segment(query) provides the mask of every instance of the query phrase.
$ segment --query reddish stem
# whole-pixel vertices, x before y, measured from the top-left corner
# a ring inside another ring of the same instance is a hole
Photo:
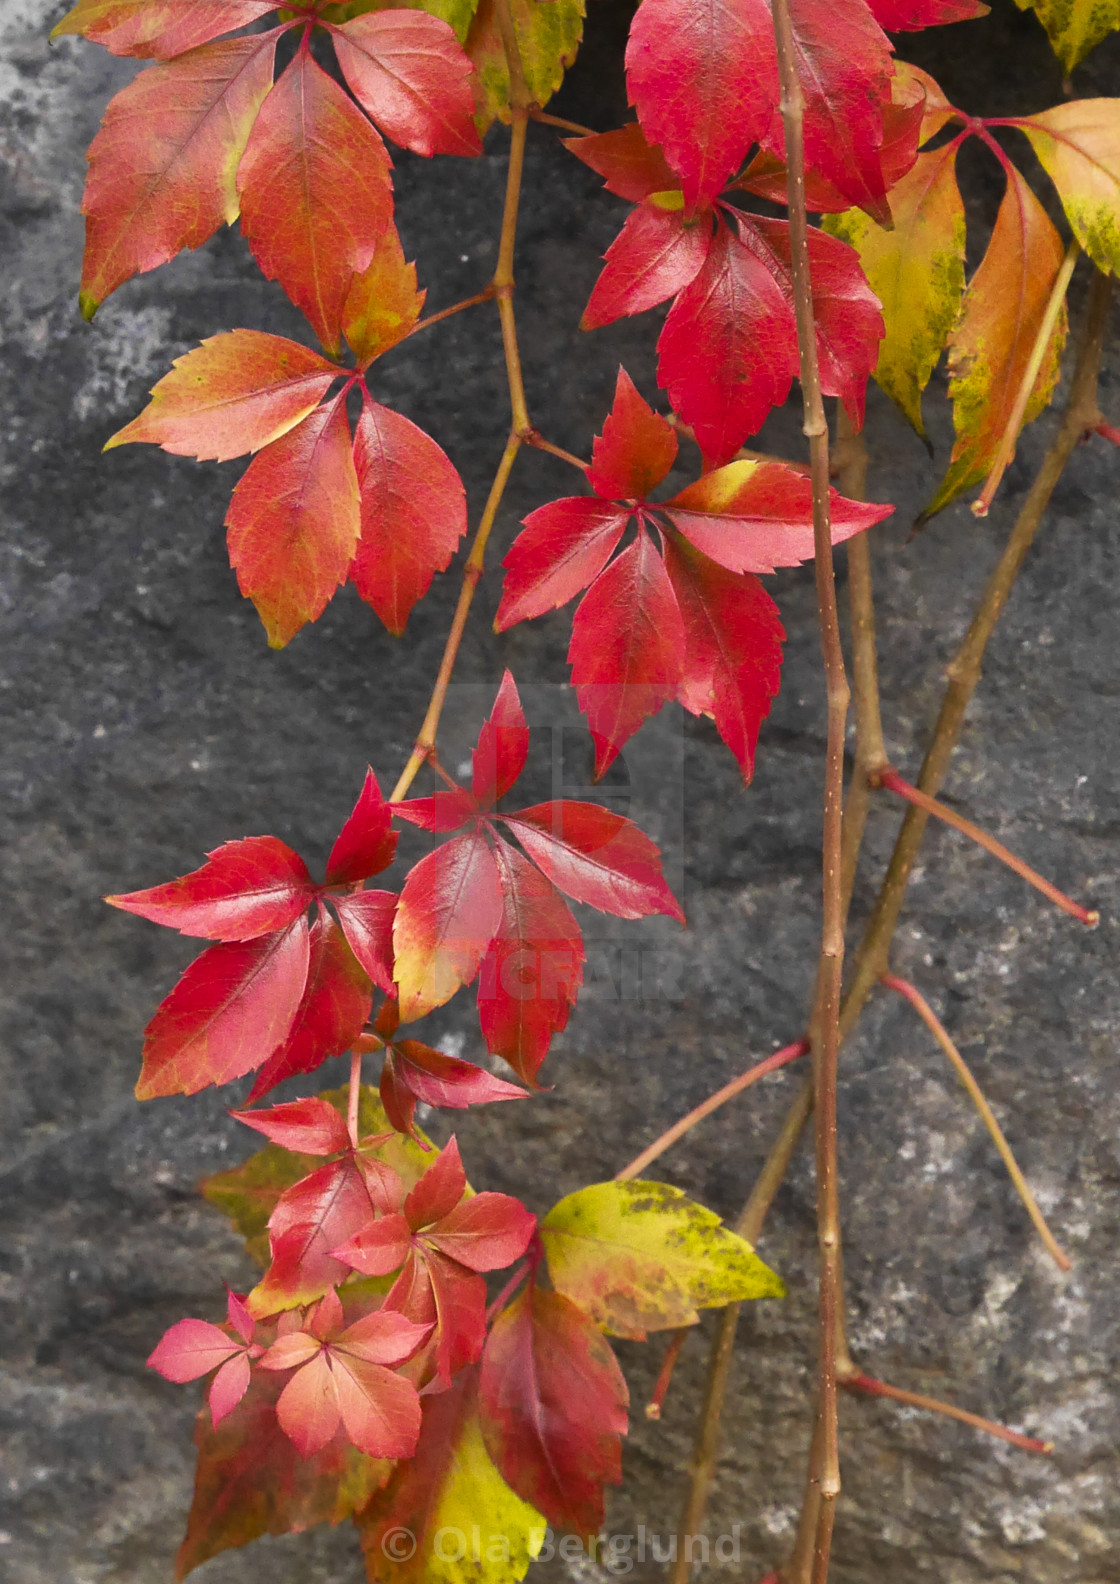
[[[1108,440],[1113,445],[1120,446],[1120,429],[1103,420],[1094,427],[1093,432]]]
[[[357,1149],[359,1141],[359,1112],[361,1079],[362,1051],[359,1045],[351,1051],[351,1063],[349,1085],[347,1126],[352,1147]]]
[[[808,1040],[802,1039],[776,1052],[721,1088],[672,1126],[618,1173],[615,1180],[628,1180],[638,1176],[642,1170],[697,1124],[728,1101],[770,1073],[808,1053],[810,1046]]]
[[[1023,878],[1064,911],[1089,928],[1095,928],[1100,922],[1100,911],[1086,909],[1062,892],[978,826],[913,786],[889,768],[878,773],[874,778],[877,784],[893,792],[969,837]]]
[[[520,1285],[530,1270],[529,1263],[525,1260],[514,1272],[497,1297],[488,1307],[486,1313],[486,1321],[488,1326],[493,1318],[502,1311],[508,1300]]]
[[[691,1327],[681,1327],[672,1335],[665,1349],[659,1374],[645,1411],[647,1419],[656,1420],[660,1418],[664,1401],[681,1351]]]
[[[1018,1433],[996,1422],[974,1414],[945,1402],[901,1389],[860,1372],[840,1382],[846,1389],[868,1395],[886,1398],[920,1409],[940,1414],[975,1428],[1029,1452],[1047,1455],[1053,1452],[1055,1444]]]

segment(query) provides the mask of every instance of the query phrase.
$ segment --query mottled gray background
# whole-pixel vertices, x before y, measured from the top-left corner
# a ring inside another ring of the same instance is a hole
[[[167,1579],[190,1494],[195,1390],[162,1383],[142,1363],[164,1327],[183,1313],[216,1314],[222,1284],[249,1279],[236,1238],[193,1192],[199,1177],[249,1154],[253,1141],[225,1115],[230,1093],[138,1106],[132,1097],[143,1024],[195,947],[102,906],[98,897],[179,874],[228,837],[274,831],[320,864],[369,760],[391,782],[419,721],[457,589],[444,577],[398,643],[348,591],[282,654],[272,654],[225,561],[221,519],[240,466],[201,466],[145,448],[99,453],[176,354],[236,324],[307,334],[277,288],[263,283],[234,232],[119,291],[88,328],[76,314],[83,153],[107,98],[134,69],[79,41],[45,42],[62,4],[0,0],[0,215],[4,275],[2,641],[5,879],[1,1285],[5,1370],[0,1391],[0,1575],[16,1584],[152,1584]],[[1074,457],[997,636],[947,789],[950,798],[1105,916],[1089,935],[952,833],[933,832],[905,913],[894,962],[927,990],[982,1080],[1076,1268],[1061,1278],[1041,1252],[986,1138],[935,1047],[907,1009],[878,998],[843,1061],[841,1154],[853,1346],[866,1369],[1056,1440],[1050,1462],[884,1403],[844,1400],[845,1490],[836,1534],[836,1584],[1113,1584],[1120,1575],[1117,1228],[1120,1212],[1116,1032],[1117,455],[1095,440]],[[747,794],[711,727],[668,709],[637,738],[610,791],[663,842],[690,916],[684,935],[662,920],[610,930],[590,918],[592,986],[544,1072],[556,1089],[530,1105],[469,1115],[458,1129],[475,1182],[521,1194],[538,1210],[581,1183],[611,1174],[670,1120],[802,1025],[817,926],[817,814],[824,726],[811,577],[806,569],[771,580],[790,634],[784,690],[762,735],[757,778]],[[871,397],[872,493],[900,510],[874,537],[886,727],[899,766],[915,772],[949,657],[1054,423],[1032,428],[988,522],[957,506],[912,544],[906,531],[948,454],[941,378],[928,398],[936,465],[876,392]],[[585,337],[575,324],[624,209],[542,129],[532,130],[520,242],[518,303],[532,413],[547,436],[582,453],[605,412],[620,358],[653,395],[653,316]],[[747,1583],[785,1555],[800,1496],[814,1345],[813,1191],[804,1153],[779,1197],[762,1246],[791,1289],[743,1326],[711,1533],[740,1525],[741,1559],[723,1572]],[[378,372],[378,394],[432,430],[463,472],[476,516],[508,418],[495,318],[480,309],[393,353]],[[397,161],[399,223],[436,309],[476,289],[492,269],[505,168],[501,135],[478,163]],[[968,110],[1030,111],[1059,98],[1059,74],[1036,22],[999,0],[993,19],[906,43]],[[691,1340],[660,1426],[640,1415],[660,1347],[622,1349],[639,1409],[610,1528],[666,1532],[676,1510],[705,1347]],[[484,582],[460,660],[453,752],[461,757],[502,664],[512,665],[544,727],[577,719],[563,691],[567,614],[491,636],[497,578]],[[796,1080],[782,1074],[709,1122],[664,1161],[664,1176],[728,1215],[741,1206]],[[226,1554],[201,1571],[206,1584],[357,1584],[362,1566],[345,1527]],[[620,120],[625,9],[595,9],[589,46],[557,106],[602,128]],[[520,459],[496,531],[495,559],[528,509],[572,485],[563,465],[532,453]],[[544,731],[540,778],[557,767],[577,786],[586,769],[581,732]],[[875,809],[856,911],[865,910],[899,818],[887,804]],[[1079,94],[1120,93],[1120,50],[1114,36],[1074,78]],[[965,158],[977,239],[999,198],[994,165]],[[463,995],[435,1023],[456,1049],[482,1055],[471,1006]],[[1102,390],[1120,418],[1120,349],[1112,336]],[[764,438],[779,451],[800,445],[794,413],[782,413]]]

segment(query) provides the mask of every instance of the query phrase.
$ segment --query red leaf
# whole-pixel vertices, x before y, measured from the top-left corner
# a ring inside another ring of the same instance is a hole
[[[274,0],[78,0],[70,12],[56,25],[50,36],[52,40],[64,34],[80,34],[116,54],[169,59],[261,17],[275,8]]]
[[[372,997],[369,981],[351,950],[344,933],[327,912],[321,911],[312,929],[306,988],[286,1042],[274,1053],[258,1075],[249,1096],[250,1104],[290,1077],[315,1071],[325,1059],[348,1051],[356,1041],[371,1011]]]
[[[350,1142],[345,1122],[337,1110],[321,1098],[310,1097],[275,1106],[265,1111],[231,1111],[230,1116],[263,1134],[274,1143],[293,1152],[314,1155],[328,1155],[347,1150]]]
[[[208,1392],[208,1400],[212,1423],[215,1427],[233,1411],[244,1397],[249,1387],[251,1379],[251,1368],[249,1359],[245,1352],[240,1352],[223,1363],[218,1370]]]
[[[401,893],[394,924],[395,976],[399,991],[400,1017],[405,1022],[418,1018],[450,999],[459,986],[470,983],[501,921],[502,905],[498,874],[493,855],[484,837],[476,832],[451,839],[419,862],[408,875]]]
[[[176,987],[157,1010],[146,1031],[142,1072],[135,1089],[138,1100],[180,1093],[192,1095],[208,1085],[226,1083],[262,1064],[288,1035],[307,980],[309,947],[307,919],[302,915],[284,930],[245,943],[223,943],[209,948],[189,966]]]
[[[508,792],[523,770],[528,752],[529,732],[512,674],[506,669],[491,714],[483,724],[472,757],[472,793],[479,806],[489,808]]]
[[[337,1248],[331,1251],[334,1257],[365,1275],[382,1276],[399,1270],[408,1256],[411,1245],[411,1230],[404,1214],[395,1213],[383,1216],[365,1227]]]
[[[610,1346],[589,1317],[572,1301],[555,1292],[541,1290],[534,1285],[522,1293],[495,1321],[483,1355],[479,1392],[484,1442],[498,1469],[517,1494],[542,1512],[552,1525],[584,1535],[597,1533],[604,1517],[603,1484],[621,1484],[620,1436],[627,1430],[628,1391]]]
[[[186,1383],[208,1373],[241,1351],[241,1344],[218,1326],[198,1319],[183,1319],[168,1329],[147,1361],[147,1365],[171,1382]]]
[[[619,917],[634,919],[660,913],[684,922],[684,914],[663,878],[658,847],[633,822],[599,805],[564,799],[524,809],[505,821],[537,866],[560,889],[575,900]]]
[[[414,1231],[441,1220],[458,1204],[466,1191],[467,1183],[456,1139],[453,1134],[448,1143],[410,1190],[404,1202],[404,1213],[410,1227]]]
[[[747,437],[758,430],[771,410],[786,400],[797,366],[796,334],[792,310],[762,247],[750,248],[721,223],[699,275],[679,294],[667,317],[658,344],[660,385],[667,390],[671,405],[692,428],[708,462],[717,465],[727,461]]]
[[[392,930],[398,898],[395,892],[362,890],[347,896],[336,896],[331,899],[350,948],[362,968],[375,985],[387,993],[393,990],[393,957]]]
[[[639,122],[635,121],[609,132],[561,140],[565,147],[604,179],[607,190],[634,203],[640,203],[653,193],[670,191],[678,186],[678,179],[658,147],[648,142]]]
[[[881,27],[888,31],[911,31],[981,17],[989,13],[990,7],[978,0],[866,0],[868,8]]]
[[[433,1227],[424,1232],[424,1241],[457,1263],[477,1272],[505,1269],[524,1254],[536,1227],[536,1218],[514,1197],[498,1193],[484,1192],[462,1201]]]
[[[796,61],[804,99],[804,147],[806,167],[822,175],[853,203],[884,225],[891,223],[880,153],[884,135],[883,112],[890,100],[892,68],[891,47],[864,0],[789,0]],[[784,158],[784,132],[781,116],[775,114],[767,133],[758,138],[764,147]]]
[[[313,1301],[348,1275],[349,1267],[332,1253],[382,1214],[398,1206],[391,1202],[387,1177],[366,1172],[352,1154],[321,1167],[282,1193],[268,1221],[273,1263],[247,1300],[250,1311],[257,1318]]]
[[[767,573],[814,558],[811,480],[781,463],[738,460],[709,473],[664,504],[665,515],[707,557],[734,572]],[[891,514],[893,507],[847,500],[834,490],[829,491],[833,545],[839,544]]]
[[[651,308],[682,291],[698,275],[712,244],[712,221],[708,211],[695,218],[687,218],[682,209],[665,209],[645,202],[633,210],[605,255],[605,266],[598,279],[581,320],[581,328],[588,330],[602,327],[625,315],[637,314]]]
[[[479,1359],[486,1339],[486,1286],[481,1276],[471,1273],[436,1250],[429,1249],[421,1256],[417,1255],[418,1266],[422,1263],[431,1292],[437,1326],[432,1352],[437,1381],[445,1390],[455,1373]],[[386,1302],[392,1301],[392,1292]]]
[[[379,135],[338,85],[317,64],[304,45],[272,89],[255,124],[237,173],[242,231],[266,278],[278,280],[292,301],[305,312],[326,349],[338,353],[342,312],[353,277],[370,265],[378,240],[393,218],[388,156]]]
[[[623,535],[631,512],[590,496],[564,498],[537,509],[524,519],[525,526],[502,562],[506,573],[501,600],[495,620],[495,630],[500,632],[521,621],[560,607],[597,578]]]
[[[349,573],[360,594],[394,635],[402,633],[414,604],[427,592],[435,572],[448,568],[467,526],[465,493],[456,469],[433,439],[401,415],[367,399],[357,426],[353,453],[361,499],[361,536]]]
[[[502,1056],[521,1078],[533,1085],[554,1033],[564,1028],[582,982],[582,965],[585,958],[580,930],[572,914],[550,881],[518,852],[500,839],[494,848],[503,894],[503,915],[499,929],[481,969],[478,994],[479,1021],[489,1051]]]
[[[371,1457],[393,1459],[410,1457],[420,1433],[420,1406],[416,1388],[407,1380],[380,1365],[369,1363],[339,1348],[324,1348],[289,1380],[277,1402],[276,1413],[281,1427],[303,1457],[315,1456],[332,1440],[342,1422],[348,1441]],[[266,1356],[261,1367],[271,1367]]]
[[[391,864],[395,854],[398,837],[391,829],[393,808],[384,798],[373,770],[368,768],[360,795],[332,848],[327,864],[326,881],[328,886],[357,883],[379,873]]]
[[[108,904],[177,930],[184,935],[227,941],[244,941],[285,928],[308,908],[316,892],[303,860],[281,840],[266,835],[229,842],[212,851],[203,867],[173,882],[129,894],[105,897]]]
[[[148,408],[106,443],[105,450],[127,443],[153,443],[174,454],[219,461],[258,450],[289,431],[315,408],[341,370],[312,350],[284,338],[250,330],[240,329],[206,339],[199,347],[174,361],[172,370],[155,385]]]
[[[602,433],[594,440],[588,480],[598,495],[607,499],[644,500],[671,470],[678,451],[678,441],[671,427],[661,415],[655,413],[639,394],[625,369],[619,368],[613,406],[604,423]]]
[[[710,201],[739,167],[752,144],[763,140],[777,112],[779,90],[772,18],[767,0],[734,0],[715,6],[699,0],[643,0],[631,26],[626,56],[628,94],[649,140],[661,145],[669,161],[678,172],[690,208]]]
[[[471,63],[449,24],[423,12],[389,10],[363,14],[331,31],[341,70],[360,105],[394,142],[426,157],[439,153],[472,156],[481,153],[481,143],[475,126]]]
[[[439,791],[429,797],[412,798],[392,805],[394,814],[426,831],[438,834],[446,834],[458,829],[479,814],[477,803],[473,796],[463,788],[446,791]]]
[[[485,1069],[430,1048],[418,1041],[404,1040],[387,1048],[381,1076],[380,1093],[383,1105],[394,1127],[401,1132],[412,1132],[412,1119],[417,1099],[428,1106],[463,1109],[473,1105],[528,1097],[526,1091],[491,1075]]]
[[[344,399],[339,398],[319,408],[294,429],[258,453],[234,491],[226,519],[230,557],[242,593],[252,599],[265,626],[271,647],[282,648],[303,625],[319,616],[338,586],[346,579],[360,531],[359,500]]]
[[[729,572],[672,535],[667,543],[666,564],[685,624],[686,650],[679,701],[694,714],[709,714],[713,719],[722,738],[735,756],[746,780],[750,780],[759,730],[780,687],[783,631],[775,604],[753,575]]]
[[[600,778],[641,723],[675,695],[680,678],[684,634],[680,615],[662,560],[645,530],[601,573],[582,601],[573,620],[568,657],[580,707],[586,715],[595,747],[595,778]]]
[[[868,285],[854,249],[840,239],[812,227],[808,233],[814,315],[823,394],[840,397],[857,428],[862,428],[866,385],[878,359],[878,347],[884,331],[881,306]],[[749,223],[762,237],[770,266],[786,295],[792,314],[793,294],[788,222],[752,216]],[[747,241],[748,222],[740,222],[741,233]]]
[[[233,224],[239,210],[235,177],[255,118],[271,87],[277,33],[203,46],[185,59],[143,71],[112,100],[88,154],[90,166],[82,207],[87,219],[80,302],[87,319],[111,292],[137,272],[150,270],[174,257],[182,248],[198,248],[223,224]]]

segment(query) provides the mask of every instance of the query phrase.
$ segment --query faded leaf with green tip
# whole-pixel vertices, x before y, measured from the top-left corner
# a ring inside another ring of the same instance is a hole
[[[669,1185],[636,1180],[596,1184],[565,1197],[547,1214],[540,1227],[553,1286],[587,1311],[608,1333],[640,1340],[649,1331],[696,1323],[699,1309],[747,1299],[784,1296],[783,1281],[756,1255],[748,1243],[721,1223],[720,1217]]]
[[[397,228],[391,224],[383,234],[367,269],[353,278],[342,314],[342,327],[348,343],[360,365],[364,365],[408,337],[417,322],[427,293],[417,289],[416,263],[406,262]]]
[[[1120,274],[1120,98],[1099,98],[1067,102],[1040,114],[1014,122],[1029,137],[1037,157],[1055,185],[1071,227],[1081,246],[1102,271]]]
[[[585,11],[584,0],[510,0],[513,22],[529,92],[537,105],[544,106],[562,83],[565,71],[574,61],[581,41]],[[495,119],[510,122],[510,79],[493,0],[481,0],[464,45],[475,68],[476,124],[483,135]]]
[[[1071,72],[1109,32],[1120,29],[1120,0],[1015,0],[1021,10],[1033,9],[1046,31],[1054,51],[1067,73]]]
[[[414,1459],[399,1465],[387,1487],[376,1495],[358,1519],[371,1584],[518,1584],[541,1548],[546,1532],[546,1519],[510,1489],[492,1462],[483,1441],[477,1405],[477,1366],[459,1372],[449,1391],[424,1398],[422,1430]],[[393,1537],[404,1531],[417,1541],[409,1557],[393,1561]]]
[[[959,313],[965,278],[965,214],[955,175],[955,147],[950,144],[934,152],[919,155],[911,171],[889,191],[894,230],[886,232],[859,208],[822,219],[823,229],[853,245],[869,283],[882,305],[885,330],[874,375],[882,389],[896,402],[917,432],[924,436],[920,399]]]
[[[367,1504],[393,1471],[391,1462],[370,1458],[338,1436],[313,1457],[304,1459],[277,1422],[275,1404],[286,1383],[286,1374],[254,1371],[249,1389],[239,1404],[214,1428],[209,1407],[203,1406],[197,1418],[195,1436],[198,1456],[193,1499],[186,1534],[175,1561],[177,1580],[225,1549],[242,1546],[262,1536],[301,1532],[324,1522],[336,1525]]]
[[[292,1153],[272,1143],[248,1158],[241,1166],[206,1178],[199,1186],[204,1197],[229,1218],[245,1241],[247,1251],[263,1268],[269,1264],[270,1252],[267,1222],[283,1192],[321,1166],[322,1158]],[[427,1152],[410,1138],[393,1131],[375,1088],[363,1084],[360,1094],[359,1136],[389,1134],[385,1141],[370,1152],[401,1176],[406,1193],[435,1159],[434,1146]],[[348,1103],[348,1088],[340,1088],[320,1095],[345,1117]]]
[[[1029,361],[1064,254],[1061,238],[1021,174],[1012,166],[988,249],[967,290],[960,319],[949,343],[949,387],[957,436],[947,472],[932,502],[918,520],[923,524],[965,490],[986,477],[1004,433]],[[1059,373],[1060,355],[1066,337],[1067,317],[1064,304],[1044,355],[1024,417],[1024,428],[1049,404]]]

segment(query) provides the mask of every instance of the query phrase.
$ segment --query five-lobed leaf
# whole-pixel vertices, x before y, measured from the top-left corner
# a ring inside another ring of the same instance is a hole
[[[541,1222],[540,1233],[553,1286],[587,1311],[609,1334],[642,1339],[648,1331],[696,1323],[699,1308],[785,1294],[782,1282],[743,1239],[722,1225],[719,1217],[669,1185],[637,1180],[603,1183],[579,1190],[561,1200]]]

